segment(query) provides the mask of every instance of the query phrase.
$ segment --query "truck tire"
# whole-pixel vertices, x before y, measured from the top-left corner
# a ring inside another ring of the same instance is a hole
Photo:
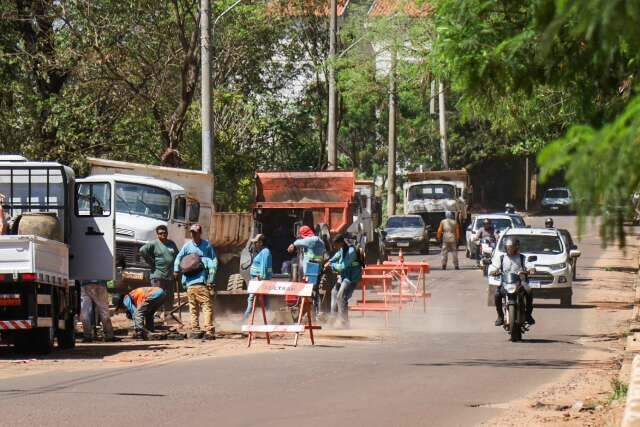
[[[429,255],[430,249],[430,244],[428,239],[427,239],[423,247],[420,251],[421,254],[425,255]]]
[[[54,347],[55,328],[51,327],[45,327],[43,328],[37,328],[32,331],[32,349],[33,353],[38,354],[48,354],[52,352]]]
[[[245,287],[245,281],[241,274],[232,274],[229,278],[227,285],[227,291],[242,291]]]

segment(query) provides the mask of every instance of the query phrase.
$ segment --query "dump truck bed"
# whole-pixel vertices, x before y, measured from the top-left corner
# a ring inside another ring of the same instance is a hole
[[[254,208],[281,208],[344,207],[352,202],[355,183],[355,176],[353,172],[261,172],[256,174],[256,190]]]
[[[406,174],[407,182],[416,182],[432,180],[455,181],[461,181],[465,182],[469,185],[470,179],[469,175],[466,169],[462,169],[458,170],[431,171],[419,172],[410,172]]]

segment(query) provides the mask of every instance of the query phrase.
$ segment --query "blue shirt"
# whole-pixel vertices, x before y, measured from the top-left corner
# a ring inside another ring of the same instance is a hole
[[[187,255],[195,253],[200,256],[204,267],[200,272],[182,275],[182,284],[187,287],[198,284],[213,284],[215,279],[218,263],[217,257],[214,249],[207,240],[201,240],[197,246],[193,241],[188,241],[182,248],[176,257],[174,264],[174,272],[180,272],[180,261]]]
[[[330,262],[333,270],[340,274],[343,279],[348,279],[352,282],[356,282],[360,280],[362,275],[362,267],[358,260],[356,250],[352,245],[347,248],[338,250],[335,255],[331,258]]]
[[[321,239],[316,236],[299,239],[293,242],[293,245],[298,248],[303,248],[303,272],[306,273],[306,266],[309,261],[312,261],[320,263],[324,261],[325,246]]]
[[[270,280],[272,277],[272,258],[271,253],[269,249],[265,247],[257,254],[253,260],[250,271],[251,278],[255,278],[259,277],[263,280]]]
[[[134,301],[128,293],[124,298],[123,303],[126,308],[134,319],[138,311],[136,305]],[[163,289],[159,289],[146,296],[145,301],[148,299],[153,299],[164,293]]]

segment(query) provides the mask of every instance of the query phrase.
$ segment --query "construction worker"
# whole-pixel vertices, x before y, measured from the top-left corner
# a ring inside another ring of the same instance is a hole
[[[302,267],[303,273],[306,277],[308,265],[312,263],[319,265],[317,269],[319,272],[324,262],[324,257],[326,250],[325,246],[322,240],[316,236],[314,232],[309,226],[304,225],[300,227],[298,233],[299,239],[295,240],[288,248],[288,253],[294,253],[297,248],[302,248],[303,252]],[[319,312],[319,282],[316,280],[312,297],[313,307],[313,311],[316,316]]]
[[[331,298],[331,309],[332,315],[339,314],[342,328],[349,328],[348,307],[348,302],[362,276],[362,264],[360,261],[356,247],[347,244],[344,235],[337,235],[332,242],[337,253],[324,265],[331,268],[340,275],[340,279],[333,288]]]
[[[126,308],[129,317],[133,320],[134,326],[134,336],[138,339],[148,339],[147,332],[153,332],[154,328],[154,317],[155,313],[163,304],[166,298],[166,294],[162,288],[158,287],[141,287],[133,290],[124,296],[117,299],[115,297],[113,302],[117,309],[122,307]]]
[[[139,253],[152,268],[150,276],[151,286],[163,288],[166,296],[163,308],[163,321],[167,313],[173,309],[173,305],[175,285],[175,280],[172,274],[173,267],[178,250],[176,244],[168,238],[168,227],[163,224],[156,227],[155,231],[157,238],[148,242],[139,249]]]
[[[106,281],[100,280],[86,280],[80,282],[81,304],[81,319],[83,327],[83,337],[82,342],[88,343],[94,341],[92,324],[93,308],[94,304],[102,325],[104,336],[104,341],[109,342],[118,341],[115,337],[110,316],[107,287]]]
[[[181,283],[186,287],[191,318],[191,330],[190,337],[198,339],[204,337],[208,339],[215,339],[215,329],[213,323],[213,305],[212,296],[218,262],[215,251],[210,242],[201,238],[202,228],[201,224],[193,224],[190,228],[192,240],[185,243],[176,257],[174,264],[174,274],[177,280],[181,279]],[[204,315],[204,332],[200,329],[199,316],[201,310]]]
[[[250,269],[250,276],[252,280],[270,280],[272,277],[272,258],[270,249],[265,246],[265,237],[263,234],[259,234],[251,240],[256,254],[252,262]],[[243,318],[245,321],[251,314],[255,296],[254,294],[249,294],[247,305]]]
[[[454,218],[454,212],[447,211],[444,219],[440,222],[437,234],[437,239],[442,241],[442,269],[446,271],[448,260],[448,255],[450,251],[452,253],[454,269],[459,270],[459,263],[457,253],[457,247],[460,240],[460,226]]]

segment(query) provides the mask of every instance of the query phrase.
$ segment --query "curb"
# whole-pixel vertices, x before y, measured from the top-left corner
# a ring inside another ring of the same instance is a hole
[[[635,291],[634,306],[629,326],[629,334],[625,348],[625,360],[632,360],[628,381],[628,386],[627,397],[621,427],[625,427],[640,426],[640,270],[636,276],[635,285]]]

